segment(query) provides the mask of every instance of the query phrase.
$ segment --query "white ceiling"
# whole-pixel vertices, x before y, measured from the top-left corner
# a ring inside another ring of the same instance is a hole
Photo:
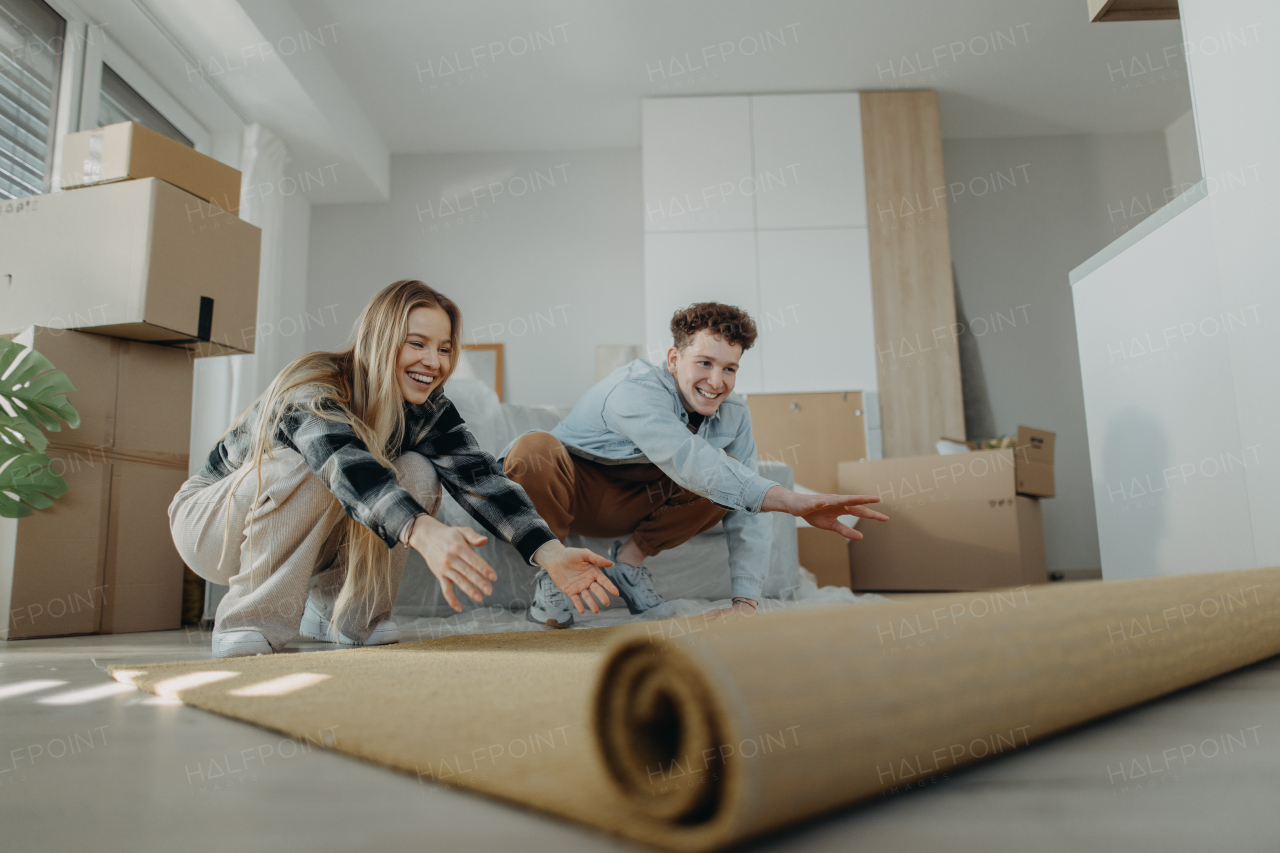
[[[639,147],[639,98],[654,96],[934,87],[939,90],[944,136],[953,138],[1160,131],[1191,107],[1185,68],[1177,51],[1182,35],[1179,22],[1088,24],[1084,0],[549,0],[290,0],[307,30],[335,36],[321,50],[392,153]],[[539,49],[516,54],[540,32]],[[747,54],[770,33],[769,49]],[[448,75],[450,67],[475,65],[473,70]],[[932,68],[913,75],[916,64]]]
[[[921,88],[939,90],[944,136],[951,138],[1161,131],[1191,107],[1178,22],[1088,24],[1085,0],[111,0],[57,0],[76,4],[215,136],[233,143],[246,123],[261,122],[283,138],[290,152],[289,170],[336,177],[306,194],[316,204],[386,201],[389,196],[389,153],[521,151],[640,147],[640,99],[666,96]]]

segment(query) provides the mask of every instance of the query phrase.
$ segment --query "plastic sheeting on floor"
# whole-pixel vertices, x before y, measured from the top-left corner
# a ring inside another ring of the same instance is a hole
[[[430,640],[463,635],[547,630],[544,626],[527,621],[523,608],[495,607],[474,607],[459,614],[443,617],[421,617],[416,615],[416,608],[397,608],[393,615],[405,642]],[[679,599],[666,602],[659,607],[640,615],[632,615],[616,598],[598,614],[574,614],[575,623],[572,629],[612,627],[635,623],[702,616],[731,605],[731,599],[712,600]],[[885,597],[872,593],[855,594],[845,587],[818,587],[813,574],[802,567],[798,569],[799,582],[782,599],[770,598],[760,603],[760,613],[773,613],[795,608],[835,604],[862,604],[887,601]]]

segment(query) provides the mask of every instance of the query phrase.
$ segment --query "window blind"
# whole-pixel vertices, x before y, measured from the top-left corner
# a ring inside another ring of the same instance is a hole
[[[104,64],[102,70],[98,118],[99,127],[126,121],[132,121],[156,131],[189,147],[194,147],[192,141],[183,134],[135,90],[108,66]]]
[[[59,73],[65,36],[65,21],[42,0],[0,0],[0,199],[18,198],[45,192],[50,167]]]

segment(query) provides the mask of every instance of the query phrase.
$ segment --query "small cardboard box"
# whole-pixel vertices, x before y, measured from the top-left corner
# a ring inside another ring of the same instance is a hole
[[[1051,498],[1055,496],[1054,475],[1054,455],[1055,433],[1019,425],[1017,436],[1017,490],[1019,494]]]
[[[64,190],[126,180],[157,178],[215,205],[224,211],[235,214],[239,209],[241,173],[237,170],[146,127],[132,122],[125,122],[70,134],[64,140],[60,185]]]
[[[798,557],[800,565],[814,574],[819,587],[828,586],[851,587],[848,541],[838,533],[805,525],[797,527]]]
[[[849,545],[853,590],[904,591],[973,591],[1047,582],[1040,501],[1017,493],[1013,447],[955,455],[917,457],[839,464],[840,493],[879,495],[883,501],[873,507],[889,516],[890,521],[858,524],[864,538]]]
[[[1016,476],[1018,493],[1036,497],[1055,497],[1053,468],[1055,433],[1025,426],[1019,426],[1016,439],[1001,439],[999,446],[1013,448],[1016,452]],[[982,450],[982,445],[977,442],[943,438],[948,442],[965,445],[972,451]]]
[[[0,282],[6,287],[1,331],[15,332],[32,325],[78,329],[127,339],[181,346],[196,356],[252,352],[256,320],[261,230],[163,181],[149,178],[39,196],[0,218]]]
[[[747,397],[758,458],[763,461],[780,461],[792,466],[796,484],[823,494],[835,493],[837,489],[837,465],[842,461],[866,458],[865,416],[862,391],[783,394],[752,394]]]
[[[50,433],[48,455],[70,489],[49,508],[20,519],[0,519],[0,612],[7,614],[0,624],[0,637],[11,639],[89,633],[112,633],[172,629],[180,626],[183,565],[170,536],[167,507],[187,476],[193,366],[184,351],[64,330],[34,327],[15,337],[48,357],[77,387],[66,396],[81,415],[81,428]]]

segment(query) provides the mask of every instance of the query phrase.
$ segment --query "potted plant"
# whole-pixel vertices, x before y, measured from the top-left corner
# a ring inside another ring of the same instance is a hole
[[[51,466],[51,461],[45,452],[49,442],[43,431],[60,432],[63,424],[73,429],[80,425],[79,414],[64,395],[75,389],[66,374],[56,369],[48,359],[33,349],[10,340],[0,339],[0,517],[22,518],[39,509],[46,509],[68,490],[65,480]]]

